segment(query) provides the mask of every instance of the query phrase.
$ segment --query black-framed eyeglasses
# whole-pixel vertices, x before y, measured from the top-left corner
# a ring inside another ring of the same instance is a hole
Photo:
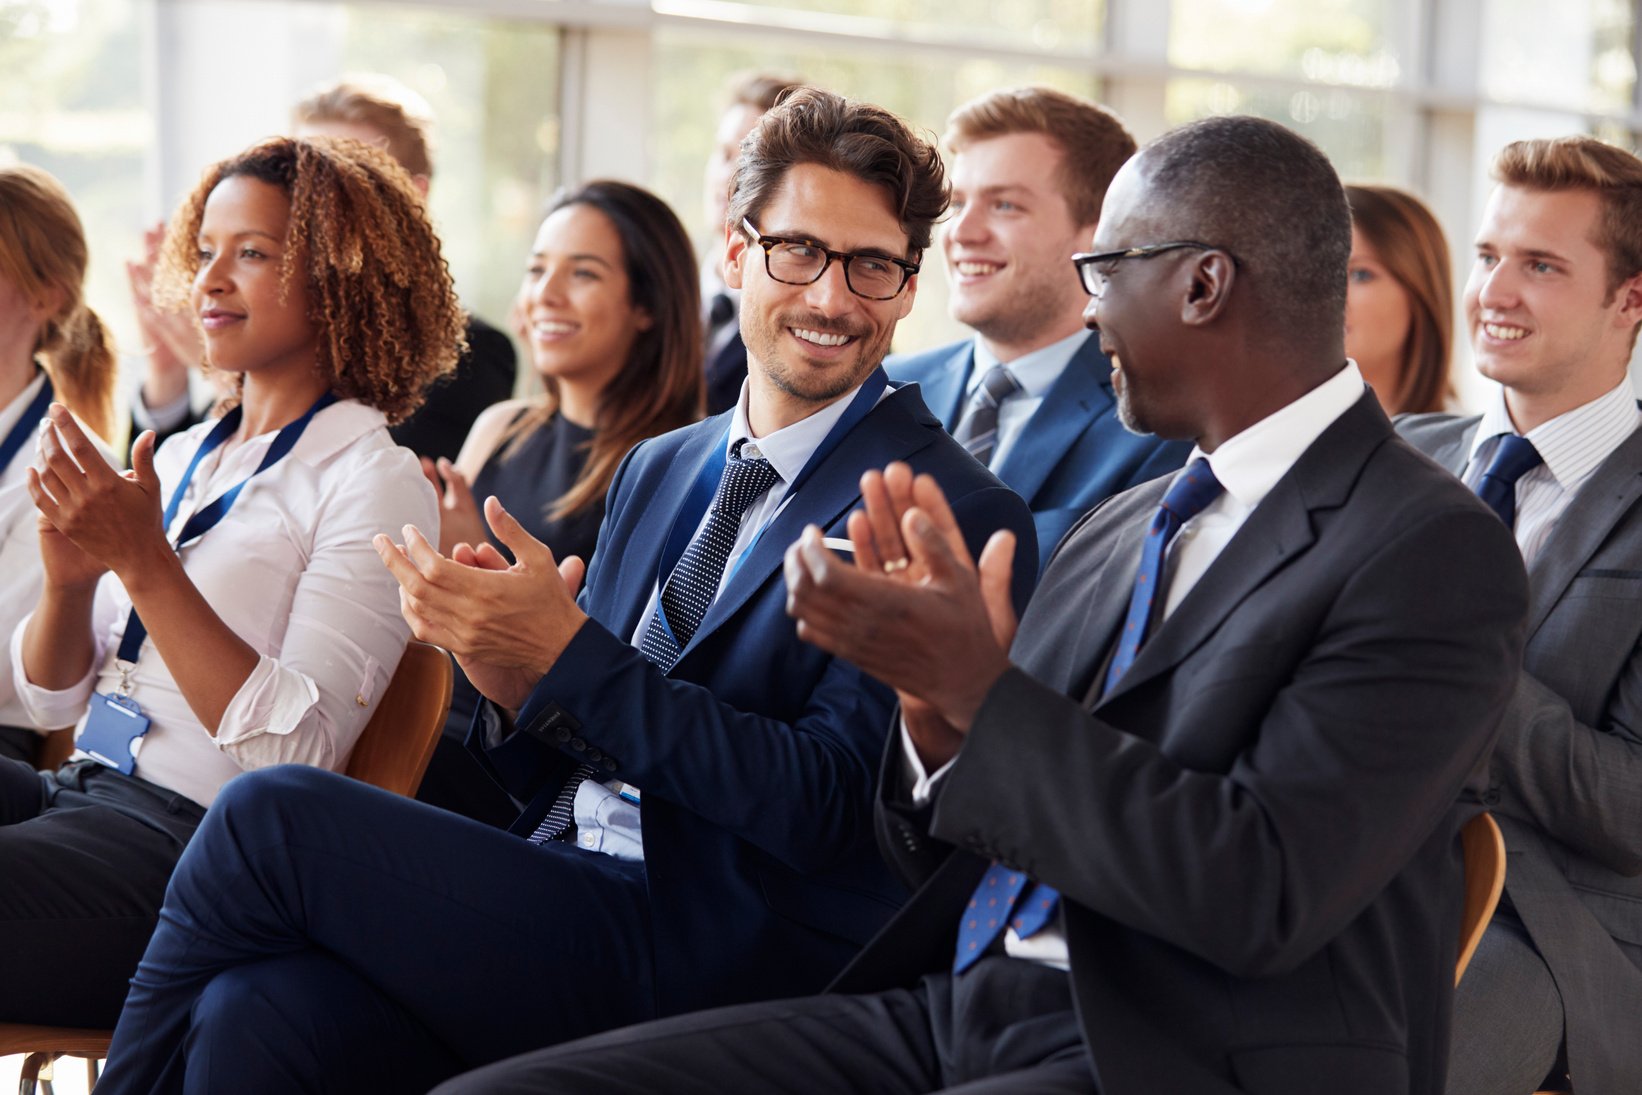
[[[1141,259],[1180,249],[1225,250],[1219,246],[1193,241],[1174,241],[1097,253],[1077,253],[1071,258],[1083,287],[1089,295],[1098,299],[1104,294],[1107,281],[1119,262],[1128,259]],[[1241,265],[1235,256],[1231,256],[1235,265]]]
[[[877,253],[839,252],[807,239],[764,235],[745,216],[741,223],[743,231],[765,252],[767,273],[773,280],[789,285],[809,285],[820,279],[835,259],[842,264],[847,287],[858,296],[875,301],[890,300],[899,295],[910,278],[919,272],[920,264]]]

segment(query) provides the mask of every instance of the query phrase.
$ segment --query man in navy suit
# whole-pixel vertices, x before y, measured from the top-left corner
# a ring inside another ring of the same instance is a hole
[[[880,845],[919,891],[826,995],[678,1016],[540,1051],[446,1083],[436,1095],[763,1095],[767,1092],[992,1095],[1440,1095],[1463,891],[1459,793],[1490,748],[1520,662],[1528,581],[1506,528],[1461,484],[1398,438],[1342,346],[1351,221],[1337,176],[1319,149],[1265,119],[1215,116],[1175,130],[1149,145],[1117,175],[1082,270],[1102,342],[1122,361],[1117,386],[1125,419],[1198,445],[1184,472],[1115,496],[1067,535],[1018,627],[1002,592],[1006,560],[994,549],[971,564],[934,483],[919,481],[911,510],[869,502],[857,561],[910,556],[907,570],[841,563],[812,529],[789,552],[786,572],[801,633],[900,689],[904,728],[886,754],[879,807]]]
[[[1136,147],[1121,121],[1097,105],[1047,88],[1030,87],[992,92],[959,108],[949,119],[945,140],[952,153],[952,215],[941,240],[952,287],[951,314],[975,331],[975,338],[924,353],[894,357],[885,365],[893,379],[920,383],[927,404],[965,446],[1026,501],[1032,511],[1043,562],[1079,517],[1112,494],[1181,467],[1190,445],[1127,432],[1117,419],[1111,376],[1113,365],[1083,324],[1084,297],[1069,260],[1092,236],[1109,182]]]
[[[278,769],[236,781],[219,799],[180,866],[117,1031],[101,1091],[422,1091],[445,1075],[527,1049],[652,1016],[821,988],[905,897],[877,855],[871,825],[875,762],[891,723],[892,693],[851,665],[799,640],[787,614],[781,554],[808,524],[829,529],[837,544],[864,488],[885,504],[913,489],[910,480],[861,475],[896,459],[932,476],[953,499],[971,551],[995,528],[993,552],[1019,545],[1017,602],[1035,573],[1035,542],[1026,506],[951,440],[911,388],[888,388],[879,364],[897,322],[912,305],[918,261],[948,197],[938,154],[884,110],[807,90],[767,115],[743,151],[726,236],[726,277],[742,291],[750,380],[735,410],[636,447],[615,475],[598,551],[579,602],[580,560],[557,561],[489,499],[490,524],[518,557],[511,567],[487,546],[443,558],[412,528],[403,548],[377,537],[417,637],[447,646],[495,706],[483,710],[473,732],[495,774],[527,808],[510,834],[344,780]]]

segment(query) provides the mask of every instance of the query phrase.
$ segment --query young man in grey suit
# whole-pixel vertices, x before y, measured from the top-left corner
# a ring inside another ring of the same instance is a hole
[[[1527,579],[1506,529],[1464,486],[1401,442],[1342,350],[1350,223],[1339,181],[1318,149],[1269,121],[1220,117],[1185,126],[1151,144],[1114,179],[1084,271],[1104,347],[1121,362],[1117,389],[1124,421],[1199,446],[1181,475],[1118,495],[1069,533],[1017,630],[1007,603],[1007,534],[971,564],[937,486],[896,467],[864,492],[869,512],[852,520],[856,564],[829,555],[817,528],[787,552],[787,582],[800,633],[899,689],[904,728],[886,753],[878,811],[880,846],[919,892],[824,997],[709,1012],[613,1033],[476,1074],[440,1092],[739,1093],[1091,1092],[1113,1095],[1437,1095],[1441,1091],[1463,884],[1457,831],[1475,807],[1457,801],[1470,773],[1486,758],[1520,662]]]
[[[1590,137],[1508,144],[1494,161],[1495,188],[1484,213],[1464,302],[1478,370],[1502,386],[1481,417],[1417,416],[1398,424],[1403,435],[1493,502],[1513,531],[1529,571],[1532,597],[1525,659],[1489,770],[1484,800],[1501,825],[1509,854],[1504,899],[1457,991],[1450,1095],[1526,1095],[1540,1087],[1565,1046],[1566,1058],[1554,1071],[1571,1075],[1580,1095],[1642,1091],[1642,670],[1642,418],[1626,368],[1642,317],[1642,160]]]
[[[1027,501],[1037,530],[1041,564],[1080,516],[1115,493],[1180,468],[1190,445],[1124,430],[1117,418],[1111,363],[1082,321],[1085,296],[1069,268],[1071,255],[1089,241],[1111,178],[1135,150],[1135,141],[1118,118],[1094,103],[1043,86],[997,90],[963,105],[949,117],[945,143],[951,152],[952,212],[940,239],[951,286],[951,315],[974,331],[974,338],[919,354],[891,357],[885,367],[894,380],[920,383],[927,404],[962,444]]]

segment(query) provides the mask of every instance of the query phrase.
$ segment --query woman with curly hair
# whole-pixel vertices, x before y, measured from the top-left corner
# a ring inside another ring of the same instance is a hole
[[[111,442],[116,361],[106,328],[83,300],[88,253],[82,226],[68,193],[54,177],[36,167],[21,165],[0,167],[0,635],[9,636],[39,595],[41,564],[36,512],[26,489],[26,472],[47,406],[56,398],[104,441]],[[0,757],[33,762],[41,739],[16,696],[9,660],[0,660]]]
[[[479,416],[456,462],[423,462],[431,480],[444,493],[440,548],[448,554],[456,544],[489,541],[505,552],[484,522],[476,500],[493,495],[560,559],[573,555],[590,560],[604,513],[605,495],[621,459],[636,443],[700,419],[703,394],[698,277],[687,233],[667,203],[645,190],[617,181],[593,181],[555,197],[538,231],[514,308],[546,392],[542,397],[498,403]],[[479,696],[463,678],[457,682],[449,722],[417,797],[493,825],[507,825],[518,811],[461,744]]]
[[[97,460],[71,417],[55,404],[27,485],[40,514],[44,582],[38,605],[12,637],[10,655],[20,697],[37,725],[76,724],[77,754],[54,774],[0,764],[0,1020],[93,1027],[113,1025],[177,858],[224,782],[242,770],[289,762],[340,769],[393,672],[408,638],[393,579],[382,571],[370,537],[438,516],[436,505],[413,455],[393,444],[386,427],[414,409],[427,385],[457,360],[463,319],[433,230],[409,177],[384,154],[358,143],[279,138],[213,166],[172,219],[155,287],[162,300],[186,300],[201,324],[209,367],[233,373],[235,394],[222,418],[175,436],[156,453],[151,433],[137,439],[131,471],[120,475]]]
[[[1390,186],[1354,185],[1345,187],[1353,221],[1346,315],[1346,354],[1354,360],[1388,414],[1432,412],[1446,410],[1456,397],[1449,376],[1454,306],[1448,248],[1438,220],[1416,196]]]

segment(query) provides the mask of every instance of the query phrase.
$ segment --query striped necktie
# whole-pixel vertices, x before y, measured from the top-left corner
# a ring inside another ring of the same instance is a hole
[[[1000,403],[1021,389],[1020,384],[1006,366],[999,364],[990,368],[971,397],[964,415],[953,434],[954,438],[982,464],[989,466],[996,447]]]
[[[664,671],[670,670],[698,629],[717,592],[745,510],[781,478],[767,459],[742,459],[743,439],[735,444],[705,522],[669,576],[659,596],[656,610],[639,642],[640,653]],[[596,775],[595,768],[580,764],[564,784],[546,816],[528,838],[535,844],[563,837],[572,827],[575,793],[583,781]]]

